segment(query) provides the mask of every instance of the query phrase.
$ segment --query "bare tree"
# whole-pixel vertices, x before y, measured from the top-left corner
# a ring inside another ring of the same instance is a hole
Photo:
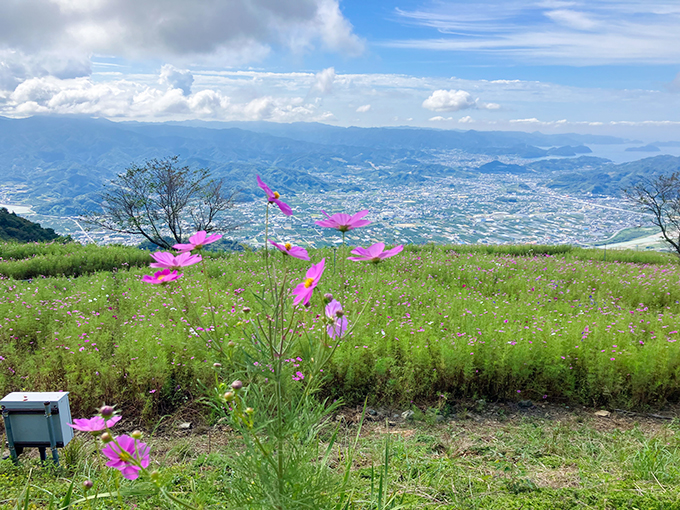
[[[642,211],[649,213],[652,217],[652,223],[659,228],[664,239],[680,257],[680,172],[676,172],[668,176],[661,175],[645,179],[631,188],[622,190],[626,197],[638,205]]]
[[[171,248],[172,244],[166,239],[170,238],[179,243],[185,241],[187,231],[226,232],[238,227],[232,220],[225,219],[223,213],[235,206],[237,191],[225,190],[223,180],[213,180],[208,169],[192,169],[187,166],[178,166],[178,156],[168,158],[147,160],[143,166],[133,164],[105,187],[101,194],[102,212],[81,217],[83,221],[115,232],[141,235],[151,242],[165,249]]]

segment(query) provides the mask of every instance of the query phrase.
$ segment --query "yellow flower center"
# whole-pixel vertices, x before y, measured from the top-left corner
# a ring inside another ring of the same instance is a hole
[[[124,451],[120,451],[118,454],[119,459],[123,462],[130,462],[132,459],[132,457],[128,452]]]
[[[277,199],[281,196],[280,195],[278,192],[274,191],[273,194],[275,199]]]
[[[284,245],[286,249],[287,250],[289,251],[292,247],[291,243],[285,243]]]
[[[305,288],[307,288],[311,287],[314,281],[314,279],[312,278],[307,278],[304,282]]]

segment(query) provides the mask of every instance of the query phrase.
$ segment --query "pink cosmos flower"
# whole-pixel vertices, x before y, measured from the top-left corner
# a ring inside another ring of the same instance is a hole
[[[303,260],[311,260],[307,252],[304,248],[292,246],[289,242],[282,245],[276,243],[272,241],[269,242],[273,245],[283,253],[292,257],[297,258]]]
[[[114,416],[105,422],[104,418],[100,416],[95,416],[89,419],[75,419],[73,424],[66,424],[73,428],[80,431],[94,433],[102,431],[106,428],[112,428],[121,418],[121,416]]]
[[[357,261],[369,261],[375,263],[377,263],[385,259],[393,256],[399,253],[403,250],[403,245],[399,245],[389,250],[384,251],[385,245],[384,243],[377,243],[367,248],[358,247],[350,252],[358,257],[348,257],[348,260]]]
[[[153,276],[145,275],[142,277],[142,281],[146,283],[157,284],[164,284],[178,279],[184,274],[178,274],[176,270],[172,271],[169,269],[164,269],[164,270],[156,272]]]
[[[132,480],[138,478],[140,469],[148,467],[149,463],[149,453],[150,449],[145,443],[139,442],[127,435],[117,436],[116,442],[110,442],[102,449],[102,453],[110,460],[106,465],[119,470],[125,478]]]
[[[372,222],[360,219],[370,212],[367,210],[363,210],[351,216],[349,214],[339,213],[330,216],[323,210],[321,211],[328,219],[314,222],[319,226],[337,229],[341,232],[346,232],[353,229],[369,225]]]
[[[341,304],[337,300],[333,299],[325,308],[325,315],[334,322],[327,326],[327,331],[330,338],[338,338],[343,336],[348,327],[348,323],[347,319],[344,315]]]
[[[264,183],[258,175],[256,177],[259,187],[266,193],[267,197],[269,203],[275,203],[280,209],[283,214],[290,216],[293,214],[292,210],[290,206],[279,199],[280,196],[278,192],[272,192],[270,188]]]
[[[171,253],[163,252],[151,253],[151,256],[156,262],[150,264],[150,267],[157,268],[179,269],[178,268],[195,264],[201,261],[202,259],[201,255],[193,255],[187,251],[176,256]]]
[[[173,248],[182,252],[187,252],[191,251],[195,249],[201,249],[206,245],[216,241],[222,238],[222,235],[218,234],[213,234],[208,237],[206,231],[199,231],[189,238],[189,244],[175,244]]]
[[[296,297],[295,298],[292,305],[296,305],[302,302],[304,305],[308,304],[313,293],[314,288],[316,287],[324,271],[325,257],[322,261],[308,269],[305,280],[294,288],[292,292]]]

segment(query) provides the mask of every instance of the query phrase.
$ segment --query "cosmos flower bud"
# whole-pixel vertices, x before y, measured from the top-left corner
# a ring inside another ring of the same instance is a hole
[[[108,432],[104,432],[100,437],[103,443],[109,443],[113,440],[112,436]]]
[[[233,341],[229,341],[227,345],[228,347],[232,348],[236,345]]]
[[[247,407],[245,411],[248,415],[252,415],[254,413],[254,409],[251,407]]]
[[[94,484],[93,483],[91,480],[85,480],[82,484],[84,489],[87,491],[88,490],[92,488]]]
[[[221,368],[222,364],[221,366],[221,363],[217,363],[217,362],[213,364],[213,367],[217,369],[217,368]]]
[[[140,440],[142,437],[142,432],[138,430],[135,430],[130,434],[133,439]]]
[[[249,314],[251,310],[249,307],[243,307],[242,312],[245,314]]]
[[[333,295],[330,293],[325,293],[323,297],[324,301],[326,304],[331,302],[333,299]]]
[[[229,391],[224,394],[224,398],[227,402],[231,402],[234,398],[235,395],[233,391]]]
[[[242,381],[238,380],[235,380],[231,385],[232,389],[236,391],[240,390],[243,386],[243,385]]]
[[[153,471],[150,475],[150,477],[153,482],[157,482],[160,478],[160,473],[157,471]]]
[[[114,410],[112,406],[105,405],[100,408],[99,412],[102,417],[106,419],[106,418],[110,418],[113,414]]]
[[[339,318],[344,316],[344,311],[342,310],[338,310],[335,315]]]

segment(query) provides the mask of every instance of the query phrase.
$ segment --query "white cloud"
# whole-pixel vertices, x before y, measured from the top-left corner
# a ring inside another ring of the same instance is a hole
[[[49,76],[40,78],[32,78],[23,82],[9,95],[4,104],[0,103],[0,114],[15,116],[24,116],[47,113],[56,114],[77,114],[111,118],[124,118],[145,120],[160,119],[192,119],[197,118],[219,120],[266,120],[276,122],[319,121],[332,119],[332,113],[320,110],[316,104],[306,102],[300,97],[283,97],[263,96],[241,102],[235,102],[228,96],[218,91],[206,89],[186,96],[179,87],[165,90],[125,80],[97,83],[87,78],[61,80]]]
[[[366,104],[366,105],[359,106],[356,110],[356,112],[361,113],[365,113],[371,110],[371,106],[370,104]]]
[[[321,71],[315,75],[315,81],[311,89],[310,93],[316,93],[322,95],[330,94],[332,91],[334,81],[336,76],[334,68],[330,67]]]
[[[457,121],[460,123],[473,123],[474,121],[474,119],[470,116],[464,116]]]
[[[662,120],[663,121],[651,120],[647,120],[643,121],[610,121],[611,125],[639,126],[655,126],[659,127],[668,126],[680,126],[680,121]]]
[[[527,118],[525,119],[512,119],[509,121],[510,123],[527,124],[544,124],[536,118]]]
[[[478,109],[497,110],[501,108],[500,104],[494,103],[487,103],[477,102],[477,107]]]
[[[473,99],[469,92],[462,90],[436,90],[422,103],[422,107],[432,111],[442,112],[445,111],[457,111],[467,109],[480,109],[495,110],[500,109],[500,105],[496,103],[487,103],[481,102],[477,99]]]
[[[428,120],[432,122],[435,122],[450,121],[454,119],[451,117],[435,116],[428,119]]]
[[[49,52],[33,55],[19,51],[0,48],[0,90],[14,90],[17,85],[26,79],[51,75],[63,79],[85,76],[91,74],[91,64],[89,58],[82,56],[75,56],[68,53],[58,54],[54,52]]]
[[[476,104],[470,93],[462,90],[436,90],[422,103],[422,107],[430,110],[439,112],[446,111],[457,111],[465,109],[474,108]]]
[[[331,49],[348,55],[355,56],[361,54],[364,50],[364,42],[352,32],[352,26],[349,22],[342,14],[337,0],[320,0],[318,6],[316,20],[318,24],[318,30],[326,46]]]
[[[389,47],[474,53],[526,62],[546,64],[593,65],[631,63],[677,64],[680,59],[680,46],[677,42],[677,34],[680,21],[680,4],[666,0],[627,0],[586,2],[480,0],[476,2],[433,2],[431,8],[409,11],[395,9],[396,16],[402,23],[437,30],[432,36],[423,38],[407,38],[380,43]]]
[[[187,70],[180,70],[169,64],[166,64],[162,66],[160,74],[159,83],[173,88],[180,89],[184,95],[188,95],[191,93],[191,89],[194,79],[194,78],[191,72]]]
[[[546,16],[557,23],[565,26],[579,30],[592,30],[598,27],[599,23],[581,12],[564,9],[549,11],[545,13]]]

